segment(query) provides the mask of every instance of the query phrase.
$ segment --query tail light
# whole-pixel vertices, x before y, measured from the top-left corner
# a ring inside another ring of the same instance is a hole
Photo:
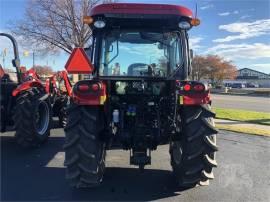
[[[196,86],[195,84],[193,88],[194,90],[195,91],[204,91],[205,90],[205,86],[202,84],[196,84]]]
[[[95,92],[99,91],[101,88],[99,83],[95,83],[91,84],[82,84],[78,85],[78,91],[85,92],[89,91],[90,93],[90,91]]]
[[[81,105],[104,105],[104,102],[105,104],[107,98],[106,93],[106,83],[101,81],[90,81],[87,80],[83,81],[78,81],[76,85],[75,83],[74,90],[72,93],[72,97],[75,103],[77,103]]]
[[[199,92],[197,93],[202,92],[203,92],[208,90],[207,86],[203,83],[192,81],[183,81],[177,82],[176,80],[176,84],[179,88],[180,86],[180,90],[188,93],[188,92],[192,93]]]
[[[98,91],[100,88],[99,84],[92,84],[91,89],[94,91]]]
[[[189,84],[185,84],[183,88],[185,92],[186,91],[190,91],[191,89],[191,85]]]
[[[78,90],[82,92],[88,91],[90,88],[89,89],[89,85],[86,84],[82,84],[78,86]]]

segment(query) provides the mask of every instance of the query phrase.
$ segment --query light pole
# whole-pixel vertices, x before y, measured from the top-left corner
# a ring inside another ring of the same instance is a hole
[[[5,59],[7,52],[7,48],[4,48],[2,52],[2,57],[3,65],[4,69],[6,67],[5,64]]]
[[[33,60],[33,68],[35,65],[35,51],[34,49],[32,54]]]
[[[32,54],[32,58],[33,68],[35,65],[35,50],[33,50]],[[23,52],[23,54],[26,58],[27,57],[29,56],[29,52],[27,50]]]

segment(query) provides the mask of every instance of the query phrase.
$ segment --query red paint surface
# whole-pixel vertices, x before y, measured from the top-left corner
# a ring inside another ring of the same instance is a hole
[[[162,15],[167,14],[174,15],[183,16],[191,18],[193,14],[191,10],[182,6],[175,5],[157,4],[146,4],[126,3],[116,3],[114,4],[102,4],[95,7],[91,10],[90,15],[93,16],[95,15],[110,14],[158,14]]]
[[[0,66],[0,78],[2,78],[5,74],[5,73],[1,65]]]
[[[27,90],[33,87],[35,87],[44,88],[44,87],[41,82],[37,81],[34,81],[30,80],[32,81],[27,81],[18,86],[14,91],[13,89],[12,96],[16,97],[14,96],[16,96],[23,91]]]
[[[183,105],[194,105],[209,104],[210,102],[211,101],[209,92],[207,93],[202,93],[186,95],[183,96]]]
[[[73,74],[91,74],[94,69],[93,65],[92,65],[87,56],[83,48],[74,48],[65,66],[65,70],[66,69],[68,73]]]
[[[53,93],[61,95],[60,94],[59,89],[57,87],[56,83],[58,80],[58,82],[62,80],[64,81],[65,87],[69,96],[71,96],[72,90],[72,86],[68,77],[68,75],[66,71],[64,69],[63,71],[59,71],[52,76],[48,79],[46,81],[45,88],[47,93]]]
[[[101,96],[106,96],[106,87],[105,83],[101,82],[100,83],[100,89],[97,91],[91,91],[91,89],[90,88],[89,93],[86,92],[82,93],[78,91],[74,92],[73,93],[72,95],[73,101],[79,105],[95,105],[97,106],[102,104],[100,104],[101,98]],[[91,84],[92,83],[89,83],[89,87]],[[82,85],[84,85],[83,83]]]

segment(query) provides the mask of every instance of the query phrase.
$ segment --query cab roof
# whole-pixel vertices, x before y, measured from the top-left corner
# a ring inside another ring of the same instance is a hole
[[[174,15],[183,17],[192,18],[192,14],[193,15],[191,10],[185,7],[177,5],[157,4],[148,4],[126,3],[109,3],[107,4],[101,4],[94,7],[90,12],[90,16],[105,15],[105,16],[111,14],[124,14],[129,15],[127,14],[135,15],[133,14],[140,15]]]

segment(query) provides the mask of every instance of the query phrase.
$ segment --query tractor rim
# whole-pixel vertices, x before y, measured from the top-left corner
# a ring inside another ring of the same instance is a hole
[[[36,113],[36,125],[37,133],[40,135],[44,135],[47,130],[47,129],[49,125],[49,107],[47,103],[43,101],[41,102],[40,102],[37,109],[38,109]]]

